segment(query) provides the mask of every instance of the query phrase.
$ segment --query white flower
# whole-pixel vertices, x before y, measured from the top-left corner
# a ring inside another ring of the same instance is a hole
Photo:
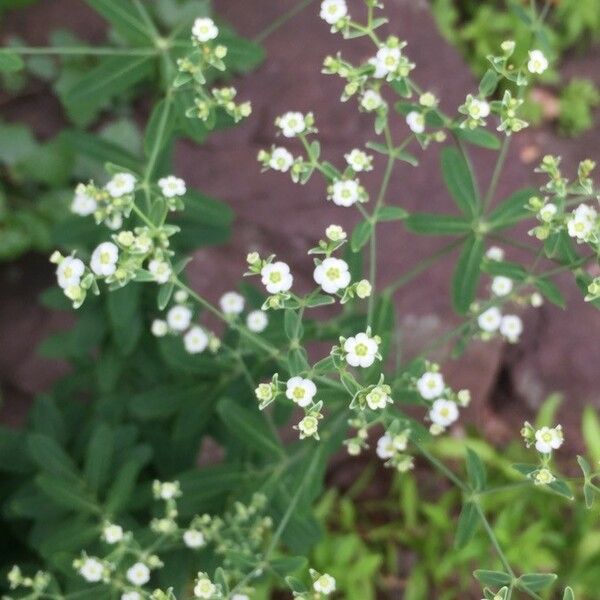
[[[353,149],[350,153],[345,155],[345,158],[348,164],[355,172],[368,171],[372,170],[372,163],[373,157],[369,155],[363,151],[359,149]]]
[[[302,439],[313,436],[318,437],[318,418],[312,415],[307,415],[299,422],[297,428],[300,433],[300,438]]]
[[[547,59],[541,50],[535,50],[529,51],[529,60],[527,66],[530,73],[541,74],[548,68],[549,64]]]
[[[432,400],[439,397],[443,393],[445,386],[442,374],[438,372],[426,372],[421,376],[417,382],[417,389],[422,397],[427,400]]]
[[[210,18],[207,17],[203,18],[197,18],[194,23],[192,29],[192,34],[198,42],[205,43],[214,39],[218,36],[219,31],[213,20]]]
[[[383,100],[381,96],[377,91],[371,89],[366,91],[363,95],[361,99],[361,105],[364,110],[368,112],[375,111],[383,105]]]
[[[490,260],[499,261],[503,261],[505,253],[503,249],[496,246],[493,246],[488,249],[486,253],[486,257]]]
[[[248,596],[245,594],[240,594],[236,593],[231,596],[231,600],[250,600],[249,596]]]
[[[478,316],[478,325],[480,329],[488,333],[495,332],[500,326],[502,318],[500,311],[497,307],[490,307]]]
[[[390,435],[386,434],[378,440],[376,452],[378,457],[384,460],[390,459],[394,456],[395,452],[395,448],[393,443],[393,439]]]
[[[372,286],[370,282],[365,279],[361,279],[363,280],[359,281],[356,287],[356,293],[359,298],[364,299],[370,296],[372,292]]]
[[[400,48],[395,47],[391,48],[387,46],[383,46],[378,51],[375,57],[369,60],[369,63],[375,66],[375,70],[373,76],[376,78],[383,78],[397,70],[400,63],[401,53]]]
[[[56,270],[57,281],[59,286],[64,289],[75,286],[78,286],[85,269],[84,263],[79,259],[72,257],[65,257],[59,264]]]
[[[542,306],[544,302],[543,296],[539,293],[535,292],[531,295],[530,300],[531,306],[536,308]]]
[[[176,196],[182,196],[186,194],[187,190],[185,182],[183,179],[175,177],[173,174],[164,178],[159,179],[158,184],[161,189],[162,195],[168,198],[172,198]]]
[[[103,538],[107,543],[112,545],[117,543],[123,539],[124,533],[122,527],[118,525],[114,524],[107,524],[103,531]]]
[[[375,386],[366,396],[366,402],[370,409],[375,410],[381,409],[385,408],[387,404],[394,403],[387,392],[384,388],[380,386]]]
[[[597,217],[597,213],[595,209],[585,204],[580,204],[571,214],[571,216],[567,222],[568,234],[572,237],[582,240],[585,240],[592,231]]]
[[[320,17],[328,23],[333,25],[334,24],[347,15],[347,6],[345,0],[324,0],[321,4]]]
[[[343,348],[346,353],[346,362],[353,367],[361,367],[366,368],[371,366],[377,357],[379,344],[376,338],[371,337],[365,333],[361,332],[356,335],[345,340]]]
[[[406,118],[406,122],[410,129],[413,133],[420,134],[424,132],[425,128],[425,119],[424,115],[416,111],[412,111],[407,114]]]
[[[161,337],[165,336],[168,332],[168,326],[167,322],[161,319],[154,319],[151,326],[151,331],[153,335],[157,337]]]
[[[181,495],[179,482],[177,481],[166,482],[154,481],[153,486],[153,491],[155,498],[159,498],[163,500],[170,500],[177,497]]]
[[[134,591],[130,591],[122,594],[120,600],[142,600],[141,596],[138,592]]]
[[[209,338],[205,331],[199,326],[194,326],[184,335],[183,340],[186,351],[191,354],[195,354],[203,352],[207,347],[209,342]]]
[[[226,293],[220,298],[219,302],[221,309],[226,315],[236,315],[241,313],[244,309],[245,304],[245,300],[243,296],[236,292],[232,291]]]
[[[192,549],[202,548],[206,543],[203,533],[195,529],[189,529],[184,532],[183,536],[183,540],[186,546]]]
[[[497,276],[493,279],[491,288],[493,293],[497,296],[505,296],[510,294],[513,288],[513,281],[509,277],[501,276]]]
[[[96,200],[88,195],[85,190],[77,189],[71,205],[71,210],[72,212],[81,216],[87,216],[94,213],[97,208],[97,204]]]
[[[545,426],[535,432],[535,446],[539,453],[548,454],[553,450],[560,448],[563,443],[564,438],[561,424],[551,429]]]
[[[327,574],[322,574],[313,584],[314,590],[318,592],[323,594],[328,595],[335,591],[336,587],[336,583],[335,579],[331,576]]]
[[[109,194],[114,198],[118,198],[126,194],[129,194],[133,192],[137,181],[135,176],[129,173],[119,173],[114,175],[110,181],[105,186]]]
[[[348,265],[344,260],[331,257],[325,259],[315,268],[313,276],[315,281],[326,293],[333,294],[337,293],[340,289],[344,289],[349,285],[351,278]]]
[[[208,599],[212,598],[216,591],[216,587],[205,574],[200,574],[199,579],[198,579],[194,588],[194,596],[200,598]]]
[[[294,161],[294,159],[292,155],[287,149],[282,147],[274,148],[269,161],[269,166],[274,170],[282,172],[287,172],[292,165]]]
[[[186,305],[175,305],[167,312],[167,322],[171,330],[178,331],[184,331],[189,327],[192,317],[192,311]]]
[[[103,579],[104,571],[104,566],[99,559],[92,557],[86,557],[79,569],[79,574],[87,581],[91,583],[98,582]]]
[[[246,322],[246,326],[250,331],[255,333],[259,333],[265,330],[268,325],[268,317],[266,312],[261,310],[254,310],[247,315]]]
[[[117,212],[105,218],[104,223],[106,227],[114,231],[115,231],[121,228],[123,222],[123,218],[121,214]]]
[[[489,103],[484,100],[479,100],[481,99],[471,97],[468,103],[468,113],[470,118],[476,120],[480,119],[484,119],[489,116],[490,112],[490,107]]]
[[[283,135],[290,138],[302,133],[306,127],[304,116],[299,112],[287,112],[276,120],[276,125],[280,128]]]
[[[297,376],[288,379],[286,386],[286,397],[302,407],[308,406],[312,401],[317,391],[317,389],[313,381]]]
[[[119,254],[119,249],[113,242],[103,242],[92,253],[90,266],[94,273],[99,276],[111,276],[116,270],[116,265]]]
[[[500,325],[500,333],[512,343],[517,342],[523,330],[522,320],[517,315],[507,315],[502,317]]]
[[[293,277],[287,264],[281,261],[277,261],[266,265],[261,269],[261,280],[270,294],[276,294],[282,292],[287,292],[292,287],[293,281]]]
[[[137,586],[141,586],[145,584],[149,581],[150,577],[150,570],[145,564],[141,562],[137,562],[127,570],[126,575],[128,581]]]
[[[435,400],[429,412],[429,417],[433,423],[444,428],[450,425],[457,420],[459,413],[456,403],[450,400],[440,398]]]
[[[333,183],[331,194],[332,201],[338,206],[349,207],[359,201],[360,195],[360,185],[358,180],[338,180]]]
[[[547,203],[540,209],[539,213],[541,220],[547,223],[551,221],[554,217],[557,214],[558,210],[557,206],[553,203]]]
[[[148,263],[148,269],[153,276],[155,281],[160,284],[164,284],[170,279],[172,272],[171,268],[168,262],[154,259]]]
[[[534,483],[537,485],[547,485],[555,481],[556,479],[549,469],[545,468],[542,468],[534,474]]]
[[[346,239],[347,235],[343,228],[341,226],[332,224],[327,227],[325,233],[327,238],[332,241],[337,242],[342,241]]]

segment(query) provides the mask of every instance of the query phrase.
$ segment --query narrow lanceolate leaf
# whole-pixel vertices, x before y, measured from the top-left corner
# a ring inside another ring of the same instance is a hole
[[[482,264],[482,270],[487,273],[494,276],[504,276],[520,282],[525,280],[527,277],[527,271],[520,265],[516,263],[507,261],[485,260]]]
[[[566,308],[566,302],[559,288],[550,279],[542,277],[535,278],[534,284],[540,293],[547,299],[554,304],[564,309]]]
[[[455,148],[450,147],[443,150],[441,156],[441,168],[444,181],[448,190],[458,206],[463,213],[472,216],[478,213],[480,203],[475,189],[475,185],[468,165],[462,154]]]
[[[485,466],[478,454],[470,448],[467,448],[467,455],[466,459],[468,478],[472,489],[476,491],[481,491],[485,489],[487,476]]]
[[[575,600],[575,596],[573,591],[572,588],[568,587],[564,590],[563,600]]]
[[[500,148],[501,144],[500,140],[494,133],[482,128],[471,129],[467,128],[455,127],[453,130],[454,134],[459,138],[470,144],[492,150],[496,150]]]
[[[530,574],[525,574],[520,577],[517,584],[520,588],[535,592],[546,588],[553,584],[557,578],[557,574],[547,573],[532,573]]]
[[[476,570],[473,574],[476,579],[482,583],[494,587],[499,587],[505,585],[509,585],[511,581],[511,576],[506,573],[501,571],[481,570]]]
[[[94,431],[88,444],[84,467],[84,478],[87,486],[91,491],[96,492],[102,488],[107,482],[109,478],[112,464],[114,444],[114,435],[112,430],[107,424],[100,424]]]
[[[464,218],[451,215],[441,215],[429,213],[413,213],[405,221],[405,225],[408,230],[412,232],[425,235],[458,236],[467,234],[471,229],[471,225]]]
[[[474,502],[469,501],[464,504],[458,519],[456,533],[454,541],[454,545],[458,549],[465,547],[467,543],[471,540],[477,528],[479,517],[477,512],[477,508]]]
[[[351,239],[351,247],[353,252],[358,252],[369,240],[373,232],[373,224],[369,221],[361,221],[355,228],[352,234]]]
[[[498,231],[512,226],[532,216],[532,213],[526,208],[529,198],[535,195],[535,190],[532,188],[526,188],[516,192],[500,203],[490,214],[487,220],[488,225],[492,231]]]
[[[384,206],[378,210],[377,215],[377,221],[390,221],[403,220],[407,218],[409,214],[406,210],[400,207],[392,206]]]
[[[73,511],[91,513],[97,512],[98,509],[96,505],[83,490],[72,482],[46,473],[41,473],[35,479],[37,485],[47,497],[48,496],[56,505]]]
[[[147,26],[134,6],[132,2],[120,0],[85,0],[89,5],[106,19],[123,39],[139,46],[153,46],[152,35]]]
[[[24,62],[21,57],[17,54],[13,52],[7,51],[4,49],[0,49],[0,72],[10,73],[18,71],[24,68]]]
[[[466,240],[456,266],[452,283],[452,300],[454,309],[460,314],[465,314],[474,300],[481,272],[481,261],[484,255],[484,243],[482,239],[472,235]]]

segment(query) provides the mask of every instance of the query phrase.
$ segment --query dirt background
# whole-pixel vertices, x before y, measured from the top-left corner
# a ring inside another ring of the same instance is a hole
[[[195,287],[214,300],[237,283],[249,248],[276,253],[293,266],[300,289],[309,285],[312,264],[305,254],[332,221],[352,228],[357,214],[327,202],[324,184],[316,178],[304,187],[293,185],[287,176],[274,173],[260,174],[256,153],[275,141],[274,117],[288,110],[314,111],[325,158],[341,165],[344,153],[373,137],[370,118],[357,112],[355,103],[340,104],[341,80],[319,73],[323,58],[341,48],[345,57],[355,62],[366,58],[373,50],[363,41],[343,42],[319,19],[316,2],[266,39],[267,60],[255,73],[236,82],[241,98],[252,100],[254,113],[241,127],[213,135],[203,147],[181,142],[177,154],[177,172],[192,185],[227,202],[237,214],[230,244],[198,253],[188,271]],[[581,447],[577,426],[583,405],[600,406],[600,312],[585,304],[569,277],[558,280],[570,304],[566,312],[548,304],[524,313],[525,330],[521,344],[513,346],[499,342],[475,344],[461,360],[448,362],[444,369],[452,385],[471,388],[474,400],[469,417],[498,443],[516,434],[516,427],[535,410],[550,392],[561,391],[565,397],[560,420],[567,425],[573,448]],[[60,373],[60,368],[36,355],[36,344],[48,334],[64,326],[64,318],[47,311],[36,304],[37,293],[52,282],[52,271],[44,257],[29,256],[15,264],[0,266],[0,385],[5,402],[0,417],[5,423],[19,424],[33,395],[45,389]],[[421,86],[441,96],[444,110],[452,111],[477,84],[457,52],[440,37],[425,0],[387,0],[386,6],[392,32],[408,41],[408,53],[417,64],[415,76]],[[396,296],[397,317],[403,328],[403,349],[412,355],[456,321],[449,305],[449,278],[456,256],[451,256],[405,287]],[[525,185],[540,185],[533,171],[536,160],[545,153],[562,154],[566,170],[573,172],[578,161],[587,157],[598,160],[599,124],[575,141],[558,137],[551,124],[526,131],[514,139],[497,200]],[[84,39],[100,43],[105,36],[105,24],[78,0],[44,0],[29,8],[6,15],[0,30],[3,36],[17,34],[33,45],[47,43],[47,33],[56,28],[73,29]],[[440,181],[437,147],[425,152],[412,148],[423,164],[418,170],[404,164],[395,170],[387,202],[412,210],[453,211],[453,205]],[[386,285],[448,240],[413,236],[396,224],[381,227],[379,285]],[[54,133],[65,122],[61,108],[46,88],[37,86],[15,101],[0,103],[4,121],[26,119],[41,137]],[[216,11],[246,37],[255,37],[298,0],[215,0]],[[600,47],[579,56],[567,56],[562,69],[566,76],[588,76],[600,84]],[[479,151],[475,161],[486,183],[493,167],[494,153]],[[396,140],[401,140],[406,128],[398,119],[393,132]],[[377,169],[374,177],[364,178],[367,185],[377,181],[382,169]],[[508,259],[521,258],[508,248]],[[525,229],[516,237],[527,242]]]

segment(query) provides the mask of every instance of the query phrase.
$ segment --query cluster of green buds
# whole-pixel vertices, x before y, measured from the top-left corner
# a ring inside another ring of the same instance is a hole
[[[7,575],[8,584],[11,590],[27,590],[30,597],[43,597],[44,594],[52,590],[49,589],[53,582],[51,575],[47,572],[41,571],[36,572],[33,577],[23,575],[21,568],[17,566],[13,566]],[[8,596],[6,600],[11,600]]]
[[[496,101],[491,103],[492,110],[499,113],[501,122],[497,130],[503,132],[508,136],[514,133],[516,133],[529,126],[528,123],[518,116],[518,109],[523,105],[524,100],[520,98],[515,98],[509,90],[506,90],[501,101]]]

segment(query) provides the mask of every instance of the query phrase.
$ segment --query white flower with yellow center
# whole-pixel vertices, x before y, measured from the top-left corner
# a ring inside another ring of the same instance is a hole
[[[166,283],[170,279],[172,272],[171,268],[168,262],[156,259],[154,259],[149,262],[148,267],[149,272],[151,273],[157,283],[162,284]]]
[[[191,309],[184,305],[175,305],[168,311],[166,320],[170,329],[174,331],[184,331],[189,327],[192,317],[192,313]]]
[[[385,408],[387,404],[392,404],[393,401],[386,390],[381,386],[376,386],[366,395],[365,399],[368,405],[371,410],[377,410]]]
[[[96,200],[88,195],[85,191],[86,190],[77,188],[76,192],[70,207],[72,212],[80,216],[87,216],[93,214],[97,208],[97,204]]]
[[[255,310],[250,312],[247,316],[246,321],[246,325],[248,329],[252,332],[256,333],[260,333],[264,331],[268,325],[269,320],[266,312],[262,310]]]
[[[150,577],[150,570],[147,565],[141,562],[137,562],[127,570],[126,575],[128,581],[134,585],[139,586],[145,585],[149,581]]]
[[[370,367],[378,356],[379,343],[377,338],[370,337],[367,333],[361,332],[355,336],[347,338],[344,342],[343,348],[346,354],[345,359],[349,366],[366,368]]]
[[[359,281],[356,287],[356,294],[360,299],[364,299],[370,296],[372,292],[372,285],[368,280],[364,279]]]
[[[119,255],[119,249],[113,242],[103,242],[92,253],[90,265],[93,272],[99,276],[111,276],[116,270],[116,265]]]
[[[558,211],[557,206],[553,203],[547,203],[539,210],[539,215],[542,221],[547,223],[551,222],[553,218],[554,218]]]
[[[206,545],[206,541],[204,536],[202,532],[195,529],[189,529],[184,532],[183,537],[184,544],[189,548],[193,549],[197,549],[202,547]]]
[[[324,0],[321,4],[320,17],[328,23],[332,25],[336,23],[348,14],[347,5],[345,0]]]
[[[334,578],[330,575],[325,573],[313,582],[313,587],[316,592],[326,595],[329,595],[335,591],[336,587],[336,582]]]
[[[549,65],[549,63],[546,57],[542,51],[538,49],[533,49],[535,50],[529,51],[529,59],[527,65],[528,70],[530,73],[541,74],[545,72]]]
[[[182,196],[186,194],[187,188],[184,180],[173,175],[171,175],[166,177],[159,179],[158,184],[161,190],[162,195],[167,198],[172,198],[178,196]]]
[[[489,260],[500,261],[504,259],[505,254],[503,249],[496,246],[491,246],[486,252],[486,256]]]
[[[86,557],[80,567],[78,572],[87,582],[93,583],[101,581],[104,575],[104,565],[100,560],[94,557]]]
[[[276,124],[280,129],[284,137],[291,138],[305,131],[306,127],[304,115],[299,112],[287,112],[276,119]]]
[[[513,281],[509,277],[501,276],[495,276],[492,282],[491,288],[493,293],[497,296],[505,296],[511,293],[513,289]]]
[[[353,149],[350,153],[345,155],[346,160],[348,165],[356,172],[369,171],[373,169],[372,165],[373,157],[370,155],[359,149]]]
[[[441,373],[429,371],[424,373],[417,381],[417,389],[422,397],[427,400],[432,400],[441,396],[445,388],[445,383]]]
[[[197,18],[194,23],[192,29],[192,34],[197,41],[201,43],[205,43],[216,38],[218,35],[219,31],[213,20],[207,17],[202,18]]]
[[[433,423],[443,428],[447,427],[453,423],[458,419],[459,413],[456,403],[454,401],[440,398],[435,400],[429,412],[429,417]]]
[[[59,286],[64,289],[68,289],[70,287],[79,286],[81,278],[85,270],[85,265],[81,260],[73,257],[65,257],[59,264],[56,270],[57,281]]]
[[[199,573],[194,589],[194,596],[198,598],[210,599],[216,594],[217,590],[216,586],[211,582],[207,575],[203,573]]]
[[[562,446],[564,439],[563,431],[561,425],[551,428],[545,426],[535,432],[535,446],[539,453],[548,454]]]
[[[340,290],[346,288],[350,283],[351,277],[348,264],[344,260],[331,257],[325,259],[315,268],[313,276],[316,283],[320,285],[324,292],[331,294],[335,294]]]
[[[490,107],[489,103],[484,100],[481,100],[477,98],[471,97],[467,103],[468,110],[468,114],[470,118],[475,120],[484,119],[489,116],[490,112]]]
[[[500,310],[496,307],[490,307],[478,316],[478,325],[481,330],[485,332],[490,333],[497,331],[500,326],[502,320],[502,316]]]
[[[500,332],[509,342],[513,343],[517,342],[523,330],[522,320],[517,315],[506,315],[502,317],[500,325]]]
[[[269,166],[274,170],[282,172],[287,172],[293,164],[294,160],[293,156],[286,148],[282,147],[277,147],[272,151],[271,156],[269,162]]]
[[[393,438],[389,434],[385,434],[379,439],[377,444],[376,453],[379,458],[383,460],[387,460],[393,457],[396,450],[393,443]]]
[[[374,78],[384,78],[390,74],[394,73],[399,67],[401,55],[401,50],[397,47],[382,46],[377,52],[376,56],[368,61],[376,68],[373,74]]]
[[[335,242],[343,241],[347,238],[347,234],[341,226],[332,224],[327,227],[325,233],[327,238],[332,241]]]
[[[231,291],[226,293],[220,298],[219,302],[222,312],[227,315],[237,315],[244,311],[245,303],[245,298],[237,292]]]
[[[554,482],[556,479],[549,469],[543,468],[535,473],[534,480],[535,485],[547,485]]]
[[[346,207],[350,207],[360,200],[360,184],[358,180],[338,180],[333,183],[330,196],[335,205]]]
[[[293,277],[287,264],[281,261],[277,261],[266,265],[261,269],[261,280],[270,294],[275,294],[289,291],[293,283]]]
[[[122,226],[123,222],[123,218],[121,214],[117,212],[109,216],[103,221],[107,228],[114,231],[119,230]]]
[[[574,237],[581,240],[585,240],[593,230],[597,217],[597,213],[595,209],[585,204],[580,204],[571,214],[571,216],[567,222],[567,228],[569,236]]]
[[[114,175],[110,181],[105,186],[109,194],[114,198],[119,198],[134,191],[137,180],[135,176],[129,173],[119,173]]]
[[[407,114],[406,118],[406,122],[409,128],[413,133],[420,134],[424,132],[425,128],[425,118],[423,114],[416,111],[412,111]]]
[[[299,434],[300,440],[308,437],[318,437],[318,417],[311,415],[307,415],[299,422],[297,427]]]
[[[156,319],[152,321],[151,330],[152,334],[156,337],[164,337],[168,332],[169,327],[166,321],[161,319]]]
[[[124,537],[124,533],[122,527],[116,524],[107,524],[103,530],[102,536],[105,542],[110,545],[115,544],[121,541]]]
[[[191,354],[197,354],[203,352],[207,347],[209,343],[209,337],[201,326],[194,326],[187,331],[183,338],[184,346],[187,352]]]
[[[301,407],[305,407],[312,403],[314,397],[317,391],[316,385],[310,379],[306,379],[296,375],[288,380],[286,386],[286,397],[294,402]]]
[[[368,112],[371,112],[376,110],[383,106],[384,102],[381,96],[377,91],[370,89],[365,92],[362,97],[360,104],[363,109]]]

